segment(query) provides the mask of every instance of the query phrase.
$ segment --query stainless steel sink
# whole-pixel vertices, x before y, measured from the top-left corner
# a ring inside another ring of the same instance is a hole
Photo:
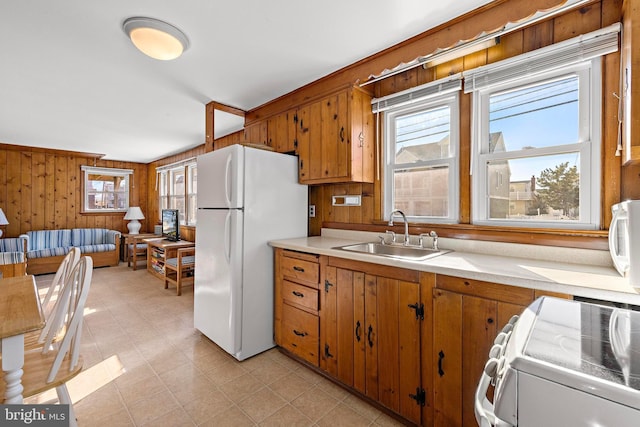
[[[362,253],[411,260],[423,260],[441,255],[451,251],[447,250],[437,250],[415,246],[406,246],[394,244],[383,244],[376,242],[370,242],[368,243],[363,243],[347,245],[332,248],[335,249]]]

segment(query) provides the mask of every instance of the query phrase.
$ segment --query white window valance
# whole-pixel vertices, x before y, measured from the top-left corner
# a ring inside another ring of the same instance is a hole
[[[618,35],[621,30],[621,24],[617,23],[602,29],[520,55],[498,62],[463,72],[464,80],[464,93],[470,93],[497,84],[512,81],[526,76],[555,70],[589,60],[618,50]]]
[[[131,169],[127,169],[111,168],[90,166],[82,165],[81,170],[89,173],[96,174],[100,174],[104,175],[115,176],[132,175],[134,171]]]
[[[177,168],[182,167],[196,163],[196,157],[192,157],[181,161],[157,167],[156,172],[158,173],[166,171]]]
[[[462,74],[460,73],[454,75],[418,86],[404,91],[399,92],[380,98],[376,98],[371,101],[373,113],[377,113],[402,106],[408,105],[429,99],[430,98],[461,90],[462,86]]]

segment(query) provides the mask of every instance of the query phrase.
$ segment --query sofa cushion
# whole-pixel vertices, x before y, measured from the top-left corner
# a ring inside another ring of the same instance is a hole
[[[114,251],[116,248],[115,244],[96,244],[94,245],[88,245],[78,246],[82,254],[90,253],[103,252]]]
[[[43,249],[28,251],[26,256],[29,258],[40,258],[61,255],[65,255],[70,251],[70,246],[66,247],[60,247]]]
[[[6,238],[0,239],[0,252],[24,252],[24,242],[26,236],[24,237],[10,238]]]
[[[27,232],[28,240],[28,252],[56,248],[66,248],[66,251],[62,255],[66,254],[71,244],[71,229],[62,229],[58,230],[49,230],[29,231]],[[48,255],[42,255],[39,257],[46,256]]]
[[[14,264],[23,263],[25,262],[25,253],[21,251],[19,252],[0,252],[0,265]]]
[[[71,245],[79,247],[90,245],[98,245],[108,243],[114,243],[106,241],[107,233],[107,229],[97,228],[86,228],[84,229],[71,229]]]

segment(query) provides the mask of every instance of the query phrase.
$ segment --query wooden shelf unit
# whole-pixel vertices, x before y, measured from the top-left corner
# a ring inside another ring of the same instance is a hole
[[[175,242],[160,238],[153,238],[151,239],[143,239],[149,246],[147,253],[147,271],[162,280],[165,281],[165,263],[167,259],[177,257],[177,249],[194,247],[196,243],[182,240]]]

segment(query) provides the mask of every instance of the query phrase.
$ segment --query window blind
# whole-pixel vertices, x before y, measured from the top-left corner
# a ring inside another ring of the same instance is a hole
[[[464,82],[464,92],[468,93],[497,84],[514,80],[529,75],[549,71],[592,59],[618,50],[618,34],[621,30],[621,23],[616,23],[605,28],[508,59],[502,61],[463,72]]]
[[[461,90],[462,86],[462,74],[458,73],[449,77],[428,83],[403,91],[379,98],[371,100],[373,113],[377,113],[425,100],[431,97]]]

